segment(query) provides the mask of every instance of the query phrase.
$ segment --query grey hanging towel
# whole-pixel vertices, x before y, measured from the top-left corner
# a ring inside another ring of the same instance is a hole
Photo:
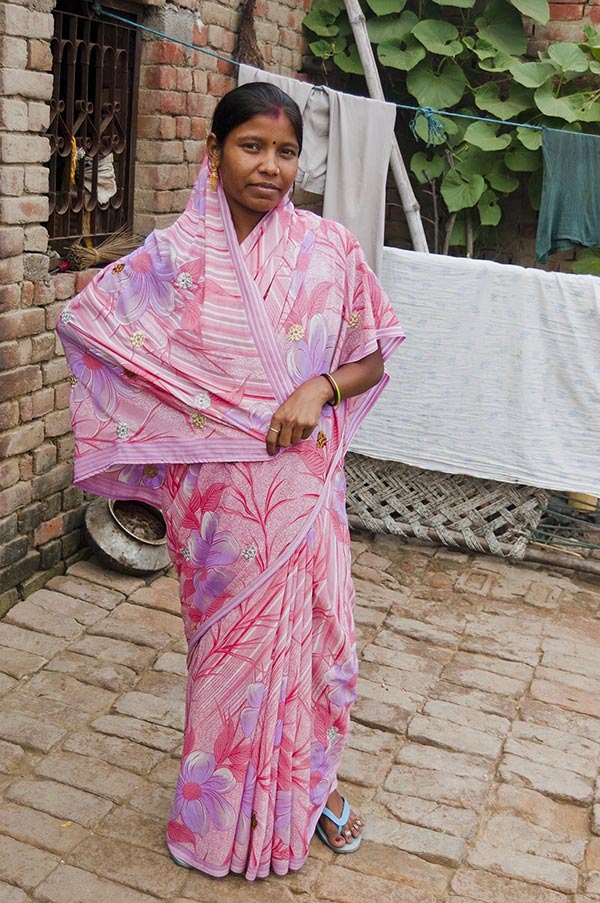
[[[544,167],[542,196],[536,239],[536,256],[541,263],[545,262],[549,254],[577,247],[600,247],[600,136],[544,128],[542,142]]]
[[[386,182],[392,145],[396,112],[395,105],[383,101],[346,94],[247,66],[240,65],[239,84],[258,81],[267,81],[278,86],[296,100],[302,112],[305,135],[296,184],[308,191],[324,195],[323,215],[346,226],[358,239],[374,272],[380,275],[383,250]]]

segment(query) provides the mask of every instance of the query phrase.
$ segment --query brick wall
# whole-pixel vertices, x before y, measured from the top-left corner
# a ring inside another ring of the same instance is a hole
[[[62,571],[81,551],[84,498],[72,484],[73,441],[68,413],[69,388],[65,358],[53,332],[56,318],[65,301],[82,288],[93,272],[49,275],[47,251],[48,175],[49,143],[45,136],[53,87],[50,41],[53,34],[53,0],[0,1],[0,614],[51,576]],[[144,38],[140,84],[135,204],[135,228],[141,235],[172,221],[183,209],[203,153],[207,127],[218,98],[235,85],[235,68],[217,59],[158,39]],[[142,23],[228,56],[234,50],[243,0],[151,0],[139,4]],[[256,36],[268,67],[291,76],[301,69],[304,44],[300,23],[311,0],[258,0],[256,8]]]

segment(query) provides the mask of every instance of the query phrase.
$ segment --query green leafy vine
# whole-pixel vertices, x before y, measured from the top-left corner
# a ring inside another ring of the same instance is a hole
[[[527,42],[523,15],[543,24],[549,20],[549,8],[546,0],[361,0],[368,31],[385,82],[387,99],[398,103],[522,123],[522,128],[441,116],[444,134],[430,128],[426,116],[418,115],[414,124],[416,134],[431,145],[414,153],[409,166],[416,182],[432,196],[434,215],[432,223],[434,251],[447,253],[451,246],[461,246],[471,256],[478,236],[501,222],[504,202],[525,181],[532,209],[539,210],[542,178],[541,132],[524,126],[532,125],[600,134],[600,33],[590,25],[584,29],[585,37],[580,43],[554,42],[534,59],[527,58]],[[303,24],[317,38],[309,44],[313,56],[332,63],[345,73],[361,75],[363,70],[343,0],[315,0]],[[591,251],[579,261],[579,270],[600,265],[600,260]]]

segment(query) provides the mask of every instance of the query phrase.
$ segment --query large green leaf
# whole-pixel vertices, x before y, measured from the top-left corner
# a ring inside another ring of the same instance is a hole
[[[504,159],[507,166],[512,172],[534,172],[540,168],[542,164],[542,157],[540,152],[528,150],[522,147],[518,147],[506,153]]]
[[[409,71],[415,67],[418,63],[426,57],[426,51],[422,44],[410,37],[406,42],[397,40],[391,41],[385,41],[379,44],[377,50],[379,61],[385,66],[405,71]]]
[[[484,193],[477,204],[481,225],[486,226],[496,226],[500,222],[502,215],[502,211],[498,202],[498,198],[494,191],[488,189]]]
[[[467,235],[466,224],[464,215],[459,215],[455,221],[452,230],[449,243],[451,247],[465,247],[467,244]],[[474,241],[477,240],[480,230],[479,223],[473,223],[472,230],[472,236]]]
[[[570,102],[568,97],[557,98],[554,93],[552,84],[548,82],[536,89],[534,96],[535,102],[539,110],[547,116],[562,119],[568,122],[573,122],[578,118],[573,103]]]
[[[475,206],[485,191],[486,183],[481,175],[475,174],[466,179],[453,167],[446,173],[440,189],[449,212],[455,212],[467,208]]]
[[[501,158],[496,160],[492,168],[485,176],[490,186],[497,191],[505,193],[511,193],[519,186],[519,180],[509,171]]]
[[[418,152],[411,157],[410,167],[420,184],[425,184],[429,181],[440,176],[444,169],[444,159],[440,156],[434,156],[430,159],[422,152]]]
[[[478,174],[484,176],[487,180],[487,174],[493,167],[496,157],[496,152],[486,152],[473,145],[464,145],[455,151],[455,166],[459,173],[466,179],[473,175]]]
[[[309,43],[309,48],[312,54],[317,57],[326,59],[332,56],[334,52],[332,42],[323,38],[318,41]]]
[[[467,128],[463,139],[484,151],[494,151],[507,149],[511,142],[511,136],[507,134],[497,136],[498,126],[483,122],[474,122]]]
[[[384,42],[404,41],[410,34],[414,26],[418,23],[418,19],[416,15],[409,11],[404,11],[400,16],[392,15],[372,18],[367,21],[367,29],[370,41],[376,44]]]
[[[464,49],[462,43],[457,40],[458,31],[454,25],[442,20],[426,19],[419,22],[413,29],[413,36],[422,43],[424,47],[432,53],[440,55],[454,57]]]
[[[550,17],[549,6],[547,0],[510,0],[513,6],[523,15],[533,19],[537,22],[542,23],[547,23]]]
[[[511,85],[509,90],[505,97],[501,97],[498,84],[490,83],[485,84],[474,92],[475,102],[479,108],[488,112],[497,118],[506,120],[513,118],[522,112],[534,106],[532,91],[518,84]]]
[[[530,150],[536,150],[540,148],[542,144],[542,130],[524,127],[517,127],[516,132],[519,140],[523,146]]]
[[[349,73],[363,75],[364,71],[358,52],[356,45],[352,45],[349,51],[336,53],[333,58],[334,63],[343,71]]]
[[[473,50],[479,60],[483,60],[494,57],[498,51],[496,47],[487,40],[481,39],[476,42],[474,39],[467,36],[463,40],[464,45]]]
[[[436,3],[441,6],[446,6],[457,7],[466,9],[470,9],[474,7],[476,0],[432,0]]]
[[[597,97],[597,93],[592,94],[586,94],[584,100],[583,98],[578,111],[578,119],[583,122],[600,122],[600,102]]]
[[[578,258],[571,265],[573,272],[577,274],[600,276],[600,249],[595,248],[593,249],[586,249],[580,252]]]
[[[405,7],[407,0],[367,0],[370,7],[377,16],[384,16],[390,14],[401,12]]]
[[[417,100],[419,106],[430,106],[436,109],[444,109],[456,105],[462,98],[466,85],[466,78],[461,68],[453,61],[445,60],[439,70],[433,70],[431,59],[425,59],[408,73],[406,82],[408,90]]]
[[[498,51],[491,57],[480,60],[479,66],[482,70],[494,73],[501,72],[507,72],[514,58],[513,56],[503,51]]]
[[[323,11],[316,7],[309,12],[304,18],[302,24],[307,28],[319,36],[326,37],[334,36],[338,34],[338,27],[335,23],[335,16]]]
[[[575,43],[565,42],[558,42],[549,45],[547,53],[550,59],[560,70],[563,75],[580,75],[588,71],[588,59],[586,55]]]
[[[526,53],[526,36],[521,16],[517,10],[501,0],[488,0],[484,8],[483,15],[476,19],[476,23],[479,38],[489,42],[498,50],[518,56]]]
[[[555,73],[555,68],[551,63],[535,62],[529,62],[525,63],[517,60],[512,63],[509,68],[516,82],[528,88],[537,88],[549,79]]]

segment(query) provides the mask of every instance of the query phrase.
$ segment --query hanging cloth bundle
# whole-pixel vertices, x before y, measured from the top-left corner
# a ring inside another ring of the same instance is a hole
[[[549,254],[577,247],[600,247],[600,136],[544,128],[542,143],[544,165],[543,188],[536,240],[536,256],[544,264]]]

